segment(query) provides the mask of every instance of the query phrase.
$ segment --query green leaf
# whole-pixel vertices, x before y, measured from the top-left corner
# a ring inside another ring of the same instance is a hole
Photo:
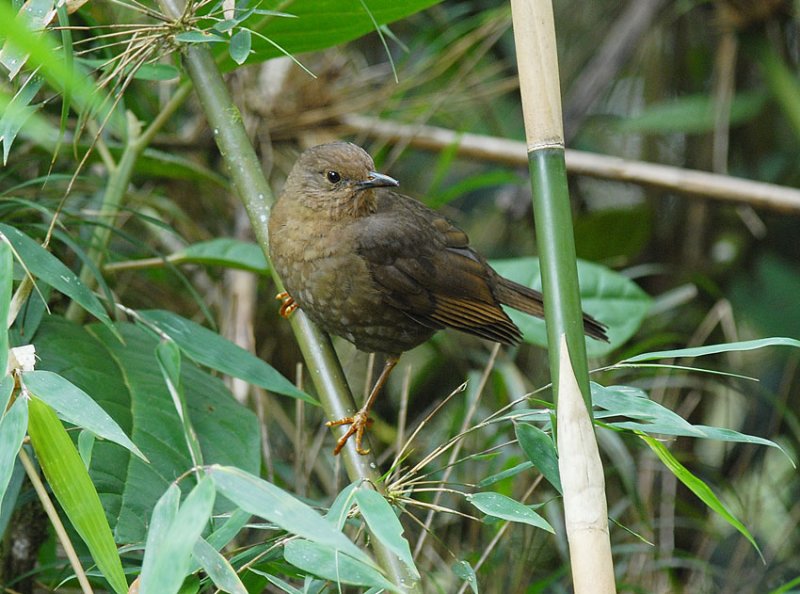
[[[10,245],[0,237],[0,321],[4,321],[0,327],[0,377],[5,377],[8,363],[9,340],[8,335],[8,322],[13,280],[13,257]],[[5,411],[5,407],[7,403],[7,399],[1,402],[0,415]]]
[[[15,381],[13,375],[5,375],[0,381],[0,418],[5,414],[12,395],[15,387]]]
[[[263,252],[257,244],[229,238],[217,238],[212,240],[193,244],[169,256],[169,260],[175,263],[193,263],[225,267],[246,270],[260,274],[268,274],[270,269]]]
[[[121,109],[108,113],[113,103],[109,98],[105,90],[96,86],[92,78],[75,66],[74,61],[67,59],[63,50],[57,47],[51,36],[38,34],[39,26],[31,28],[26,19],[18,17],[10,2],[0,2],[0,39],[6,39],[6,48],[11,44],[19,57],[14,66],[21,66],[26,55],[28,67],[35,70],[47,80],[50,85],[69,99],[74,110],[81,113],[94,113],[100,121],[108,120],[105,125],[118,134],[123,128],[124,122]]]
[[[354,492],[359,486],[359,482],[354,482],[341,490],[329,508],[325,517],[330,522],[340,531],[344,526],[350,510],[354,503]]]
[[[403,536],[403,528],[392,507],[383,496],[370,487],[363,485],[355,493],[355,499],[359,507],[362,516],[374,537],[381,542],[407,566],[415,579],[420,579],[420,574],[415,565],[408,541]]]
[[[587,356],[598,357],[608,353],[624,343],[637,331],[651,304],[651,299],[631,280],[600,265],[578,260],[577,265],[580,282],[580,290],[582,305],[585,312],[608,325],[609,344],[588,338],[586,339]],[[538,258],[519,258],[506,260],[495,260],[491,262],[492,267],[503,276],[529,287],[541,291],[540,265]],[[508,314],[523,332],[524,341],[543,346],[547,344],[545,326],[543,320],[509,309]]]
[[[261,19],[251,18],[248,22],[248,29],[253,32],[253,54],[248,61],[254,63],[281,56],[287,52],[293,55],[326,48],[341,44],[375,31],[375,22],[379,26],[401,19],[436,4],[440,0],[405,0],[401,3],[394,0],[371,0],[364,2],[357,0],[316,0],[312,2],[294,2],[288,9],[294,18],[274,18],[274,14],[264,14]],[[221,66],[228,71],[236,65],[229,57]]]
[[[718,107],[714,97],[708,94],[697,94],[677,98],[648,106],[640,115],[626,118],[619,123],[619,129],[628,132],[661,133],[684,132],[682,133],[698,134],[712,131],[716,125]],[[761,90],[749,92],[740,92],[732,100],[728,125],[733,126],[750,121],[762,111],[767,99],[767,93]]]
[[[17,229],[8,225],[0,223],[0,231],[9,241],[26,268],[35,276],[70,298],[109,327],[113,327],[111,320],[97,298],[79,279],[72,271],[35,241]]]
[[[79,433],[78,440],[78,450],[81,457],[87,470],[91,467],[91,463],[92,453],[96,439],[94,434],[91,431],[83,430]]]
[[[547,521],[527,506],[511,498],[501,494],[492,492],[480,492],[465,496],[467,501],[484,513],[490,516],[514,522],[524,523],[554,533],[553,529]]]
[[[184,353],[196,362],[221,372],[244,380],[268,390],[301,399],[317,406],[318,402],[297,388],[267,363],[216,333],[176,314],[163,310],[142,310],[137,313],[144,319],[172,338]]]
[[[239,578],[236,572],[227,560],[212,546],[207,541],[202,538],[198,538],[194,546],[192,554],[195,559],[200,563],[203,569],[218,589],[231,594],[248,594],[247,590]]]
[[[27,0],[21,7],[19,11],[19,18],[31,32],[44,30],[55,14],[53,10],[53,0]],[[21,70],[27,60],[27,54],[15,46],[10,40],[6,40],[0,52],[0,62],[8,72],[8,80],[13,80]]]
[[[156,567],[160,560],[154,551],[159,544],[167,539],[179,509],[181,492],[177,484],[171,483],[163,494],[158,500],[154,506],[150,520],[145,547],[145,555],[139,580],[144,581],[145,576],[151,576],[146,579],[153,580],[153,586],[162,586],[155,581],[159,578],[158,572],[162,571]],[[140,590],[142,585],[140,581]],[[153,552],[149,553],[152,548]]]
[[[74,425],[87,429],[99,437],[111,441],[120,445],[146,461],[148,460],[141,451],[128,437],[118,424],[85,392],[62,377],[49,371],[39,370],[22,373],[23,380],[26,387],[31,393],[54,409],[59,415],[63,419]]]
[[[232,59],[239,65],[243,64],[247,59],[251,51],[251,34],[249,30],[245,29],[241,29],[231,37],[229,48],[229,53]]]
[[[175,35],[175,40],[182,43],[221,43],[225,41],[225,38],[213,30],[205,31],[193,30],[179,33]]]
[[[358,559],[369,565],[375,565],[370,558],[341,532],[335,528],[313,509],[287,492],[264,480],[235,468],[214,465],[207,468],[208,475],[213,478],[219,492],[244,510],[264,518],[287,531]]]
[[[457,576],[467,582],[474,594],[478,594],[479,592],[477,577],[473,568],[466,560],[460,560],[453,564],[452,569]]]
[[[285,592],[289,594],[304,594],[300,589],[295,588],[286,582],[274,576],[264,573],[263,572],[264,577],[271,583]]]
[[[28,432],[37,457],[52,490],[75,530],[86,544],[93,559],[104,576],[117,594],[126,594],[128,589],[121,562],[104,512],[97,492],[72,441],[51,407],[33,396],[29,402],[29,415]]]
[[[680,463],[664,445],[654,438],[643,434],[639,435],[673,474],[680,481],[709,507],[719,515],[746,538],[763,559],[760,549],[752,536],[747,529],[726,507],[703,481],[694,475]]]
[[[546,433],[537,427],[527,423],[515,423],[515,432],[520,445],[525,453],[533,464],[559,493],[563,493],[560,478],[556,448],[552,438]]]
[[[669,350],[645,353],[623,360],[620,364],[634,363],[662,359],[685,358],[691,358],[721,353],[753,350],[770,346],[787,346],[800,348],[800,340],[783,337],[768,338],[745,341]]]
[[[160,150],[148,147],[137,160],[135,168],[137,174],[145,176],[179,180],[187,180],[197,184],[207,182],[212,183],[226,190],[230,188],[230,183],[226,178],[210,168],[195,160],[188,158],[177,153]],[[118,157],[122,155],[122,151],[112,150],[112,154]]]
[[[210,518],[215,498],[214,483],[207,477],[200,480],[193,490],[188,494],[183,504],[177,507],[180,490],[172,484],[156,505],[151,522],[151,531],[148,535],[141,573],[141,592],[146,593],[173,594],[178,592],[191,567],[192,552]]]
[[[158,340],[135,324],[118,323],[116,329],[123,342],[101,324],[82,326],[48,315],[34,337],[41,360],[38,367],[61,375],[93,397],[150,460],[149,465],[116,444],[100,440],[95,443],[90,470],[119,543],[143,542],[147,533],[147,526],[153,507],[173,480],[192,467],[193,463],[185,442],[183,425],[176,411],[154,356]],[[181,383],[187,395],[189,417],[200,441],[204,460],[208,463],[235,465],[250,472],[258,472],[261,464],[259,423],[254,413],[236,401],[220,379],[211,375],[185,358],[181,365]],[[233,510],[233,504],[219,499],[215,513],[224,513]],[[185,488],[191,488],[190,479],[185,482]]]
[[[12,144],[19,132],[29,119],[40,107],[30,105],[44,82],[40,77],[31,75],[5,107],[0,118],[0,141],[3,145],[3,164],[6,165]]]
[[[404,592],[391,583],[376,569],[346,555],[337,554],[335,549],[316,542],[312,542],[305,540],[292,540],[285,545],[284,554],[286,561],[298,568],[309,573],[336,583],[367,587],[376,587],[401,594]]]
[[[2,503],[12,475],[16,459],[26,433],[28,422],[28,406],[26,397],[19,397],[0,420],[0,503]]]
[[[777,443],[764,438],[740,433],[734,430],[700,425],[693,425],[669,409],[650,399],[645,392],[638,388],[627,386],[615,386],[605,387],[592,382],[591,387],[593,404],[608,411],[613,416],[621,416],[637,420],[633,421],[615,421],[607,424],[612,427],[654,434],[681,436],[762,445],[777,448],[795,465],[788,453]]]
[[[477,488],[484,488],[511,477],[516,476],[529,469],[534,467],[533,462],[527,461],[486,477],[477,483]]]

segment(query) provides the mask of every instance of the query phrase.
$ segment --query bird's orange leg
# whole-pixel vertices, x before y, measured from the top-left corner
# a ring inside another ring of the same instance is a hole
[[[343,436],[338,440],[333,452],[334,455],[338,455],[350,437],[355,434],[356,438],[356,450],[358,454],[365,455],[371,450],[362,448],[362,440],[367,429],[372,423],[369,413],[379,393],[386,382],[391,372],[399,361],[399,356],[388,356],[382,371],[379,377],[371,391],[363,407],[353,416],[327,422],[325,426],[332,427],[343,425],[349,425],[349,427]]]
[[[282,317],[287,318],[298,308],[298,305],[288,292],[284,291],[276,294],[276,299],[282,302],[279,313]]]

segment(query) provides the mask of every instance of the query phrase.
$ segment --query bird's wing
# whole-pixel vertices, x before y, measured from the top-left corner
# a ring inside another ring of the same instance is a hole
[[[382,290],[386,303],[400,310],[420,323],[433,328],[450,327],[485,338],[507,344],[514,344],[520,340],[520,332],[502,309],[492,292],[492,272],[483,259],[470,249],[467,235],[438,214],[412,199],[390,192],[386,192],[392,199],[390,206],[382,205],[365,226],[359,238],[359,251],[366,261],[374,281]]]

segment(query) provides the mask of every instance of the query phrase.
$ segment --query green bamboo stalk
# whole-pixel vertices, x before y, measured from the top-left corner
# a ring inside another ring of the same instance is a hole
[[[267,223],[274,198],[243,125],[240,113],[231,100],[226,86],[216,63],[208,49],[198,44],[186,46],[184,54],[184,63],[212,130],[220,152],[227,165],[235,188],[246,210],[257,241],[268,258],[268,230]],[[340,364],[328,336],[317,328],[299,309],[291,316],[291,324],[326,415],[332,419],[352,415],[357,409]],[[403,563],[377,539],[372,539],[372,546],[379,563],[393,582],[410,592],[419,592],[419,586]],[[361,456],[355,450],[355,440],[349,440],[342,452],[346,471],[351,481],[363,480],[379,487],[377,465],[372,456]],[[183,11],[182,0],[159,0],[165,13],[179,19]],[[274,270],[272,275],[279,290],[283,290],[282,283]]]
[[[552,0],[511,0],[513,24],[528,152],[538,250],[540,258],[551,375],[557,408],[557,439],[566,528],[575,594],[610,594],[615,592],[614,571],[609,538],[603,470],[591,417],[591,402],[569,196],[566,172],[564,140]]]

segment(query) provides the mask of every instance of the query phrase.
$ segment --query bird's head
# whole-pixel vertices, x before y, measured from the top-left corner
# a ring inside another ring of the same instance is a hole
[[[399,186],[398,182],[391,177],[375,172],[374,162],[368,153],[354,144],[345,142],[337,142],[315,146],[308,149],[301,154],[291,171],[287,180],[282,199],[297,200],[310,209],[326,212],[330,217],[362,216],[375,211],[377,203],[374,188]]]

